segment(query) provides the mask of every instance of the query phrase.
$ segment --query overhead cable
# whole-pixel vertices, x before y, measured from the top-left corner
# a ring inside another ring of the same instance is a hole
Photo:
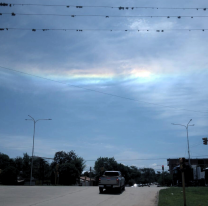
[[[171,159],[179,159],[179,157],[174,157],[176,158],[145,158],[131,159],[116,159],[116,161],[133,161],[146,160],[144,161],[149,160],[151,160],[149,161],[154,160],[167,160],[167,161]],[[43,157],[35,156],[33,157],[47,159],[52,159],[53,161],[54,158]],[[208,155],[203,155],[199,156],[195,156],[195,157],[199,157],[208,156]],[[87,161],[98,161],[96,160],[84,160]],[[206,165],[204,164],[199,164],[202,165]],[[160,166],[162,165],[158,165],[156,166]]]
[[[8,7],[17,6],[40,6],[57,7],[62,7],[71,8],[69,7],[81,9],[82,8],[109,8],[122,10],[126,10],[143,9],[154,9],[171,10],[202,10],[206,11],[208,8],[204,7],[203,8],[199,7],[201,8],[194,7],[196,8],[180,7],[159,7],[151,6],[147,7],[135,6],[98,6],[92,5],[92,6],[68,5],[49,4],[31,4],[9,3],[0,3],[0,6],[10,6]]]
[[[73,29],[66,29],[68,28],[63,29],[59,29],[51,28],[53,29],[45,28],[40,29],[34,28],[0,28],[0,31],[17,30],[27,30],[35,32],[38,31],[74,31],[78,32],[91,31],[98,31],[103,32],[101,31],[114,32],[155,32],[176,31],[200,31],[204,32],[208,30],[208,29],[155,29],[157,30],[153,29],[79,29],[81,28]]]
[[[65,83],[55,80],[39,76],[24,72],[9,68],[0,66],[0,68],[8,70],[19,73],[27,75],[32,76],[46,80],[47,80],[62,84],[72,87],[78,88],[84,90],[99,93],[105,95],[110,96],[127,100],[132,101],[138,102],[142,102],[150,105],[154,105],[160,107],[172,109],[185,111],[189,112],[204,113],[208,114],[208,111],[201,111],[191,110],[187,109],[179,108],[174,107],[160,104],[149,102],[141,100],[138,100],[127,97],[121,96],[114,94],[109,93],[100,91],[99,90],[91,89],[76,85]]]
[[[18,15],[23,16],[52,16],[69,17],[94,17],[115,18],[169,18],[179,18],[177,19],[186,18],[208,18],[208,16],[179,16],[181,15],[177,16],[175,15],[173,16],[168,15],[160,16],[156,15],[156,16],[149,15],[139,16],[132,16],[124,15],[126,16],[116,15],[96,15],[98,14],[92,15],[88,15],[82,14],[84,15],[70,14],[41,14],[23,13],[17,13],[11,12],[13,13],[0,13],[1,17],[3,15],[9,15],[14,16]]]

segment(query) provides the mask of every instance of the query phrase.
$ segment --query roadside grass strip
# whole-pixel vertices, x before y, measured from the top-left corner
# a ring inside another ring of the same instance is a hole
[[[171,188],[165,189],[160,190],[159,195],[159,201],[158,206],[184,206],[183,195],[183,188],[181,187],[175,187]],[[208,188],[206,187],[187,187],[186,190],[186,205],[189,206],[208,206]]]

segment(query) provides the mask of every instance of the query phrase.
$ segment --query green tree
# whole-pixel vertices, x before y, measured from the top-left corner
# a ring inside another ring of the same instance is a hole
[[[141,176],[141,172],[139,170],[136,166],[130,166],[130,177],[128,178],[133,179],[134,179],[137,183],[138,181],[139,180]]]
[[[3,170],[10,165],[10,159],[8,155],[1,153],[0,154],[0,169]]]
[[[158,180],[158,183],[161,185],[165,185],[170,186],[172,182],[172,177],[169,172],[165,172],[167,171],[163,172],[160,176]]]
[[[39,157],[37,158],[38,157],[34,158],[33,163],[33,177],[38,180],[40,181],[38,182],[43,184],[45,179],[49,180],[50,178],[49,169],[50,167],[47,161],[46,161],[42,158]]]
[[[90,177],[90,173],[87,171],[85,172],[84,172],[83,176]]]
[[[55,178],[55,173],[57,176],[57,171],[59,174],[59,183],[62,184],[66,185],[71,184],[75,184],[78,179],[79,182],[79,178],[81,174],[85,167],[85,162],[83,158],[78,156],[74,151],[67,152],[61,151],[55,153],[54,160],[51,165],[52,172],[51,176],[52,180],[53,183]],[[57,170],[56,165],[59,165]]]
[[[2,184],[8,185],[12,185],[16,184],[17,180],[17,172],[16,168],[12,166],[9,166],[7,167],[1,172],[0,177]]]
[[[31,167],[31,159],[27,153],[23,153],[23,157],[22,168],[22,174],[23,178],[30,180],[28,179],[30,179]]]
[[[16,157],[14,160],[15,167],[17,170],[19,172],[23,170],[23,158],[21,157]]]
[[[143,183],[150,183],[155,181],[155,173],[154,169],[150,168],[143,168],[138,170],[141,172],[140,182]]]
[[[15,167],[15,163],[13,159],[10,159],[8,155],[1,153],[0,154],[0,167],[1,171],[0,178],[0,182],[2,182],[4,184],[15,184],[17,179],[17,171]]]
[[[77,180],[79,179],[80,175],[79,171],[74,164],[68,163],[64,163],[59,166],[59,183],[65,185],[71,185],[76,184]]]
[[[96,177],[97,175],[98,177],[102,175],[103,175],[104,171],[111,170],[117,170],[118,168],[118,164],[114,158],[115,157],[110,158],[106,157],[102,157],[98,158],[95,162],[94,169],[96,173]]]
[[[115,157],[110,158],[106,157],[101,157],[96,160],[94,168],[96,174],[96,178],[98,181],[98,177],[102,176],[105,171],[112,170],[119,171],[121,172],[123,177],[125,178],[125,182],[131,185],[136,182],[139,177],[140,179],[141,174],[137,167],[133,166],[129,167],[117,162],[114,158]]]
[[[159,182],[160,176],[161,176],[161,172],[160,171],[156,171],[158,172],[155,174],[155,181],[158,182]]]

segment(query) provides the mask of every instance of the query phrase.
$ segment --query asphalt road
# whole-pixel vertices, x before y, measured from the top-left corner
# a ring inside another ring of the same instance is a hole
[[[163,188],[154,186],[148,187],[140,187],[136,188],[126,187],[126,190],[119,194],[117,193],[104,191],[104,194],[99,194],[99,187],[69,186],[0,186],[0,206],[31,206],[35,205],[40,206],[157,206],[157,199],[158,191]]]

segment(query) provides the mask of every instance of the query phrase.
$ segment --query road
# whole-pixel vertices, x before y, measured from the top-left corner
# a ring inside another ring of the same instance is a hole
[[[98,187],[70,186],[0,186],[0,206],[34,206],[32,205],[40,206],[157,206],[157,199],[158,191],[163,188],[154,186],[148,187],[140,187],[136,188],[126,187],[126,190],[119,194],[112,192],[104,192],[103,194],[99,194],[99,190]]]

